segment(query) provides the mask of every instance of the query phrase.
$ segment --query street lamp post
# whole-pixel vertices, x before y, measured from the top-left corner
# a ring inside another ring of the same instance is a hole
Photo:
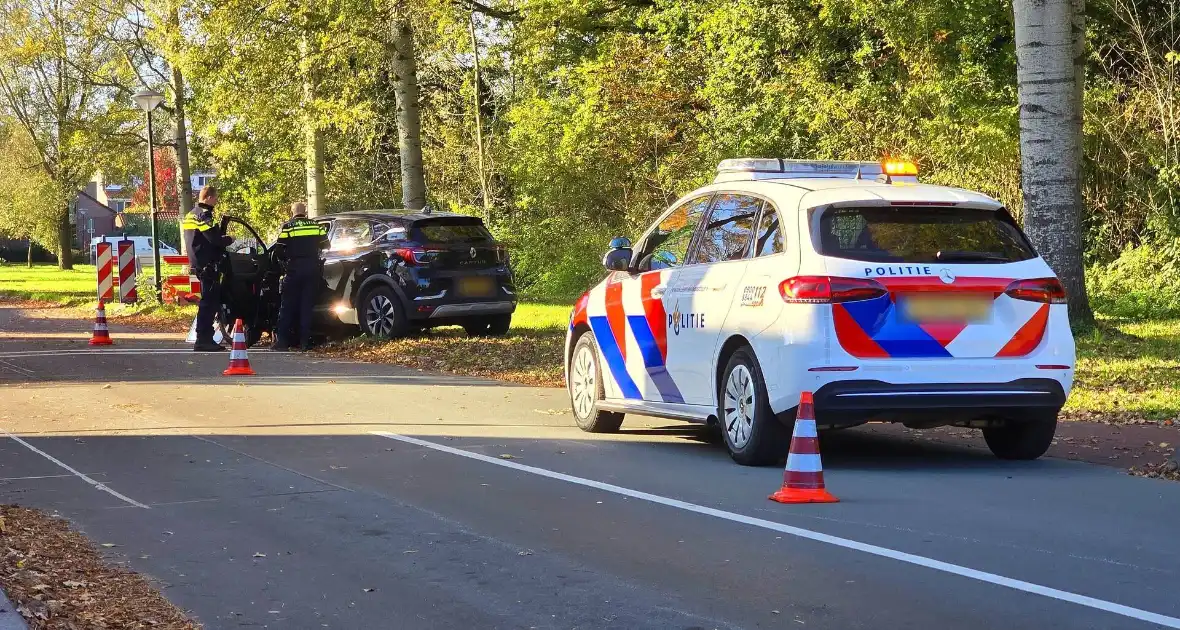
[[[153,126],[152,112],[164,99],[163,95],[155,91],[144,89],[134,94],[134,99],[138,107],[146,112],[147,122],[148,155],[149,167],[149,186],[151,221],[151,230],[153,246],[155,285],[158,294],[162,289],[161,260],[158,233],[158,205],[156,192],[154,159]]]

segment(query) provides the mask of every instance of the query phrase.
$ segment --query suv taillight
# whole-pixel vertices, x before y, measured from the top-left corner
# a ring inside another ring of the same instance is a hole
[[[874,299],[886,295],[888,291],[879,282],[869,279],[821,276],[797,276],[784,281],[778,286],[784,302],[793,303],[824,304]]]
[[[1065,290],[1057,278],[1040,278],[1034,279],[1018,280],[1009,284],[1004,293],[1014,299],[1053,304],[1063,304],[1067,302]]]
[[[392,251],[408,265],[414,265],[429,264],[437,258],[439,252],[417,248],[397,248]]]

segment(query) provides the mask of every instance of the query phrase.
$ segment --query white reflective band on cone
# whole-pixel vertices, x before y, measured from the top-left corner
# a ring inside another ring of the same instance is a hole
[[[815,419],[798,419],[795,423],[795,427],[793,433],[794,437],[807,438],[816,438],[818,437]]]
[[[821,458],[819,454],[798,454],[792,453],[788,455],[788,460],[786,466],[786,470],[790,472],[796,472],[813,473],[822,471]]]

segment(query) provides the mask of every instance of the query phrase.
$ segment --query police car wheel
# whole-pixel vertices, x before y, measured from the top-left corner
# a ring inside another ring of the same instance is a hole
[[[582,430],[593,433],[612,433],[618,431],[624,418],[624,414],[600,410],[597,402],[604,399],[604,386],[598,360],[598,351],[592,335],[587,333],[580,336],[575,345],[569,365],[569,381],[568,388],[576,423]]]
[[[751,349],[744,347],[735,351],[728,361],[718,388],[718,417],[723,439],[732,459],[739,464],[750,466],[762,466],[776,463],[789,446],[789,433],[771,411],[763,375]]]
[[[1051,445],[1057,425],[1057,411],[1030,410],[1023,413],[1016,412],[1003,426],[984,428],[983,435],[988,447],[997,458],[1008,460],[1034,460],[1043,455]]]
[[[362,331],[370,336],[382,339],[388,339],[400,337],[408,330],[408,322],[399,299],[391,288],[383,286],[379,286],[367,293],[361,301],[359,319]]]

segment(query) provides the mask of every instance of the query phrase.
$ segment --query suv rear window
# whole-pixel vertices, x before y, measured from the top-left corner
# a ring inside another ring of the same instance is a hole
[[[817,249],[822,255],[846,259],[880,262],[927,263],[933,262],[1002,263],[1028,260],[1036,256],[1030,244],[1006,210],[986,210],[940,207],[894,207],[830,208],[820,212]]]
[[[479,220],[474,219],[444,220],[439,220],[424,222],[417,222],[413,226],[420,236],[421,241],[433,243],[467,243],[488,242],[494,240],[492,236]]]

